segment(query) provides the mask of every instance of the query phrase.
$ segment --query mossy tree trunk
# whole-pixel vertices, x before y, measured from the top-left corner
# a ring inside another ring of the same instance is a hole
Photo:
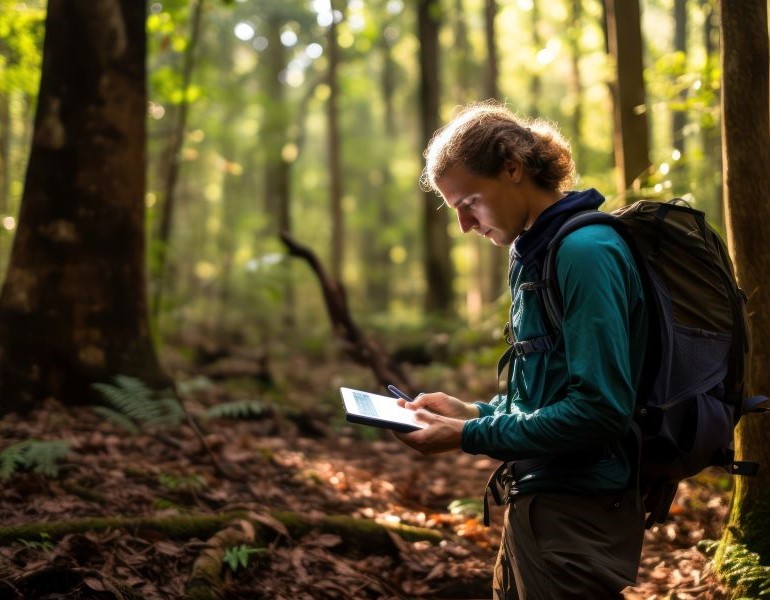
[[[88,400],[89,384],[119,374],[132,375],[154,385],[166,382],[157,362],[148,324],[145,261],[146,31],[146,3],[129,0],[95,0],[86,3],[49,0],[40,87],[31,151],[20,213],[6,279],[0,294],[0,394],[2,411],[27,410],[49,396],[70,404]]]
[[[748,295],[754,346],[754,352],[749,375],[751,392],[768,394],[770,390],[770,346],[765,342],[770,329],[770,255],[764,249],[770,225],[770,140],[767,7],[766,0],[745,0],[721,2],[723,150],[725,215],[729,248],[735,259],[739,283]],[[761,563],[770,566],[770,537],[766,534],[770,521],[770,440],[767,434],[770,418],[769,414],[748,414],[742,420],[737,430],[736,447],[738,457],[760,462],[759,476],[752,478],[736,478],[732,509],[717,558],[719,565],[725,559],[728,545],[736,542],[759,554]]]

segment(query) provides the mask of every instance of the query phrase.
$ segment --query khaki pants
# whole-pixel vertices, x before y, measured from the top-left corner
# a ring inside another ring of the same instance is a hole
[[[636,582],[644,531],[644,514],[640,498],[633,490],[612,496],[587,496],[553,493],[537,493],[516,498],[506,513],[500,549],[494,571],[493,600],[560,600],[565,599],[597,600],[622,598],[621,589]]]

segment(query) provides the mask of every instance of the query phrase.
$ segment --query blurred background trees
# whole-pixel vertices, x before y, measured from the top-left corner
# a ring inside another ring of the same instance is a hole
[[[495,97],[517,110],[555,120],[573,143],[582,187],[597,186],[608,198],[608,209],[629,201],[632,196],[685,197],[721,228],[719,31],[716,0],[556,0],[548,3],[529,0],[168,0],[147,3],[147,184],[144,192],[153,324],[160,348],[193,334],[224,343],[237,339],[277,359],[301,348],[327,353],[330,328],[314,275],[305,265],[288,260],[277,235],[283,229],[311,248],[347,288],[352,312],[371,331],[419,341],[422,336],[474,326],[491,346],[505,312],[505,249],[490,248],[472,236],[463,237],[436,196],[422,193],[417,185],[426,138],[463,103]],[[0,277],[4,277],[22,202],[42,54],[46,2],[0,0]]]

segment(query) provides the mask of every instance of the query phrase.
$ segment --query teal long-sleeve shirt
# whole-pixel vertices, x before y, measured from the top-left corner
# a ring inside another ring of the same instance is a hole
[[[512,395],[509,399],[499,396],[490,403],[477,403],[481,417],[466,422],[462,434],[462,450],[507,461],[558,455],[575,457],[601,447],[607,449],[607,457],[582,464],[569,463],[569,467],[540,469],[521,479],[517,486],[521,493],[536,491],[568,491],[582,493],[596,493],[626,489],[630,473],[630,467],[619,443],[629,429],[646,348],[647,318],[641,281],[631,253],[617,232],[607,225],[590,225],[577,230],[564,239],[556,257],[556,276],[563,299],[564,317],[561,330],[551,351],[532,353],[515,359],[510,371]],[[515,339],[524,340],[539,337],[547,334],[537,292],[521,287],[534,279],[519,265],[511,275],[511,324]]]

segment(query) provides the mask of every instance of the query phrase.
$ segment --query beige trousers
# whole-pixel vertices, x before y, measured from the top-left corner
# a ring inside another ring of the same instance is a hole
[[[641,500],[633,490],[612,496],[587,496],[553,493],[537,493],[516,498],[506,513],[500,549],[494,571],[493,600],[597,600],[622,598],[621,589],[635,583],[639,565],[644,531],[644,515]]]

